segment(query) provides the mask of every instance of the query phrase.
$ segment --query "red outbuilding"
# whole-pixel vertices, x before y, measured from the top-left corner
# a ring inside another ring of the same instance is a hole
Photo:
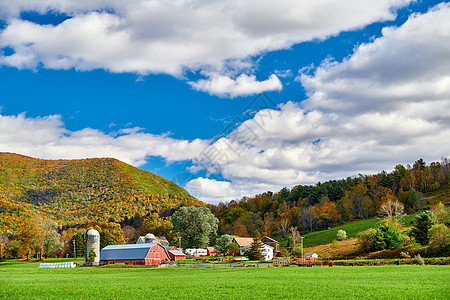
[[[136,265],[158,265],[169,262],[169,258],[165,248],[159,244],[155,243],[146,243],[144,244],[136,244],[114,245],[110,245],[102,249],[100,253],[100,263],[122,263]]]
[[[180,250],[176,247],[172,246],[166,246],[165,248],[170,259],[173,260],[184,260],[186,259],[186,255]]]
[[[207,256],[216,256],[218,254],[214,247],[209,247],[205,248],[207,249]]]

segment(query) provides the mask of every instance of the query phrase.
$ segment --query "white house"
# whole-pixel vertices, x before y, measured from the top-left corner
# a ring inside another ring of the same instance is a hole
[[[274,248],[271,246],[264,244],[263,244],[260,249],[261,253],[264,258],[265,261],[268,261],[273,260],[273,256]],[[251,246],[252,245],[245,245],[240,248],[240,252],[242,256],[243,255],[248,251],[250,250]]]

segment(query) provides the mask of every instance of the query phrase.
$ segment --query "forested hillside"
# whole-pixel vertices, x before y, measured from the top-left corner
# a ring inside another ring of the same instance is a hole
[[[405,213],[410,213],[428,208],[433,204],[440,202],[450,206],[449,174],[450,166],[448,159],[427,164],[421,158],[411,166],[397,165],[391,173],[385,171],[372,175],[361,175],[339,180],[334,180],[309,186],[298,185],[291,189],[284,188],[277,193],[268,192],[249,198],[244,198],[239,201],[232,201],[227,204],[222,203],[213,209],[219,221],[219,233],[235,234],[241,236],[252,236],[257,231],[265,235],[276,237],[282,239],[286,238],[292,229],[297,229],[302,233],[324,229],[353,220],[366,219],[381,215],[380,208],[383,203],[401,203],[404,208]]]
[[[43,160],[10,153],[0,153],[0,229],[4,231],[11,231],[19,219],[27,218],[38,213],[44,216],[55,220],[61,225],[74,225],[92,221],[103,222],[110,220],[119,222],[126,217],[130,218],[137,214],[142,215],[165,208],[174,208],[183,204],[190,205],[204,205],[204,203],[190,196],[188,192],[170,181],[152,173],[144,171],[114,159],[104,158],[73,160]]]

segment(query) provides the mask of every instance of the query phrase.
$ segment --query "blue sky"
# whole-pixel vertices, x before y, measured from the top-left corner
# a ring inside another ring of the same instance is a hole
[[[409,1],[405,0],[367,1],[262,1],[256,6],[249,1],[110,1],[106,7],[103,1],[21,1],[0,4],[0,151],[13,152],[48,159],[96,157],[113,157],[176,181],[206,202],[216,203],[298,184],[313,184],[320,181],[392,169],[398,163],[412,163],[421,156],[429,162],[448,156],[450,92],[450,35],[449,31],[450,8],[446,1]]]

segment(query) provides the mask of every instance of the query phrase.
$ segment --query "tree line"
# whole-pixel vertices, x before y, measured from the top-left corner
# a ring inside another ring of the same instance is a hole
[[[372,218],[380,214],[380,209],[386,202],[403,204],[406,213],[423,210],[428,204],[423,194],[439,189],[444,185],[448,185],[450,165],[447,158],[443,158],[440,162],[433,162],[427,165],[423,159],[419,159],[411,166],[398,164],[391,173],[385,171],[372,175],[360,175],[339,180],[333,180],[313,185],[298,185],[291,189],[285,188],[276,193],[270,191],[251,197],[245,197],[238,201],[234,200],[226,204],[221,203],[211,209],[219,220],[219,233],[242,236],[254,236],[256,232],[269,236],[285,239],[294,229],[304,233],[316,230],[320,230],[353,220]]]

